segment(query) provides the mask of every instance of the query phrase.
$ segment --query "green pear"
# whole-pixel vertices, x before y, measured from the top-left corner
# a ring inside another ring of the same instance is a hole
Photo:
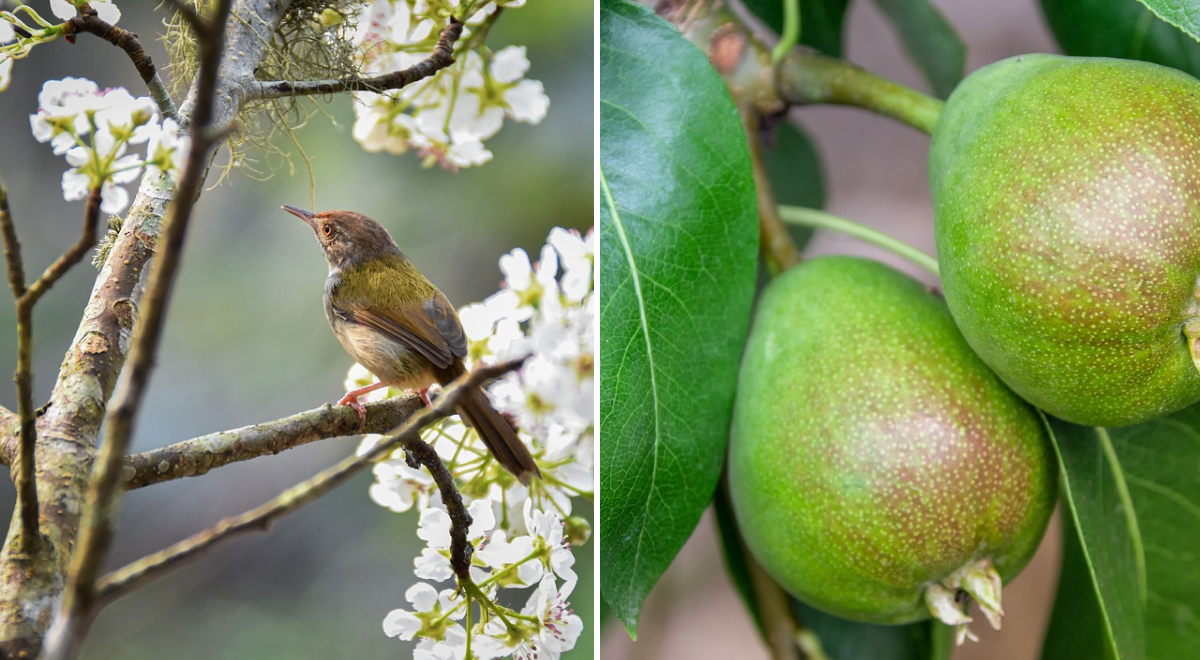
[[[975,355],[957,329],[943,301],[915,280],[875,262],[851,257],[826,257],[806,262],[772,280],[760,300],[741,366],[729,450],[729,486],[737,522],[752,556],[792,595],[835,616],[872,623],[901,624],[935,616],[966,633],[966,604],[976,599],[994,625],[999,626],[1001,581],[1011,579],[1025,566],[1040,542],[1056,500],[1057,468],[1042,420]]]
[[[1200,400],[1200,373],[1196,366],[1200,322],[1196,277],[1200,276],[1200,82],[1183,73],[1150,63],[1110,59],[1027,55],[998,62],[974,72],[951,95],[933,133],[929,166],[942,283],[948,305],[970,345],[1011,388],[1033,404],[1062,419],[1085,425],[1124,426],[1156,418]]]

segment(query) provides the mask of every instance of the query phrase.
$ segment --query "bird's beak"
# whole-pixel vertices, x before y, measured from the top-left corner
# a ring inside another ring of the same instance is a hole
[[[315,214],[309,211],[287,205],[281,206],[281,208],[305,221],[309,226],[315,229],[314,218]]]

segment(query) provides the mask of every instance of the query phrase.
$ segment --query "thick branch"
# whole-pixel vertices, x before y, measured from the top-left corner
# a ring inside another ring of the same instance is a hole
[[[283,451],[320,440],[364,433],[385,433],[397,427],[425,404],[418,395],[412,395],[365,404],[367,419],[363,424],[354,410],[348,406],[325,406],[273,421],[202,436],[127,457],[125,462],[126,488],[132,489],[181,478],[201,475],[221,466]]]
[[[524,360],[519,360],[482,368],[460,378],[435,400],[432,408],[418,408],[396,433],[384,438],[365,454],[344,459],[336,465],[289,489],[270,501],[243,514],[225,519],[213,526],[159,552],[136,561],[105,576],[97,583],[98,601],[106,603],[197,558],[200,554],[241,533],[252,530],[265,530],[275,520],[299,509],[347,481],[401,444],[422,464],[429,468],[440,490],[452,522],[451,562],[457,575],[464,579],[469,576],[471,549],[466,535],[471,519],[450,474],[432,447],[420,439],[420,431],[434,420],[452,414],[459,398],[468,389],[517,368]]]
[[[77,653],[93,611],[95,582],[112,538],[121,496],[120,480],[122,464],[154,362],[165,319],[165,313],[178,268],[186,231],[214,144],[209,130],[212,124],[219,69],[225,33],[222,28],[199,40],[200,61],[192,120],[191,147],[181,175],[177,194],[164,226],[162,242],[151,264],[151,274],[127,367],[119,381],[112,405],[105,418],[105,436],[89,483],[80,530],[73,553],[61,610],[58,632],[48,649],[48,657],[72,659]],[[219,0],[211,20],[211,25],[224,27],[231,8],[232,0]]]
[[[103,39],[125,51],[148,88],[150,95],[164,115],[180,122],[181,118],[151,58],[142,47],[136,34],[109,24],[102,20],[92,10],[67,21],[64,25],[66,39],[73,44],[75,33],[90,33]]]
[[[350,78],[295,82],[285,81],[255,82],[250,89],[250,97],[264,99],[295,96],[326,95],[336,93],[360,91],[380,92],[399,89],[430,76],[454,63],[453,46],[462,33],[463,25],[458,19],[451,17],[449,25],[441,31],[433,53],[426,59],[406,69],[368,78]]]

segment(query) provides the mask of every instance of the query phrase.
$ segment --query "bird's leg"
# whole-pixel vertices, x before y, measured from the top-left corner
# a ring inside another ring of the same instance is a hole
[[[418,393],[423,401],[427,407],[431,408],[434,407],[428,394],[429,388],[427,387],[418,390]]]
[[[360,428],[365,425],[366,417],[366,412],[364,407],[358,400],[361,396],[386,386],[384,382],[377,382],[373,384],[347,392],[338,402],[338,405],[349,405],[358,413],[360,420]]]

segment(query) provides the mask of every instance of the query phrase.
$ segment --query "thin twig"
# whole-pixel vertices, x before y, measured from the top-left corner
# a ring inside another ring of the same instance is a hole
[[[760,249],[770,273],[773,277],[801,262],[801,253],[777,212],[776,202],[762,152],[760,128],[760,117],[757,110],[751,107],[742,107],[741,109],[751,159],[758,205],[760,240]]]
[[[8,202],[7,189],[0,179],[0,234],[2,234],[5,258],[9,283],[15,299],[19,299],[25,291],[24,271],[20,245],[11,216]]]
[[[224,29],[232,0],[219,0],[211,20],[216,29],[199,43],[200,62],[192,120],[192,142],[179,183],[176,196],[164,225],[160,243],[151,264],[151,273],[126,370],[122,374],[105,420],[105,436],[90,479],[80,528],[70,566],[59,619],[48,657],[69,660],[76,656],[94,609],[95,583],[112,538],[122,491],[120,479],[125,455],[154,361],[165,318],[165,312],[178,267],[186,230],[202,183],[210,150],[214,147],[208,133],[214,114],[214,101],[224,38]]]
[[[75,33],[90,33],[103,39],[125,51],[148,88],[151,96],[164,116],[181,123],[180,116],[166,86],[159,75],[151,57],[143,48],[136,34],[127,30],[114,26],[102,20],[91,9],[69,20],[64,24],[65,34],[68,41],[73,43]]]
[[[28,289],[23,289],[19,249],[5,195],[0,214],[3,218],[6,258],[15,259],[17,263],[9,262],[10,285],[15,295],[22,290],[16,298],[16,313],[18,348],[17,369],[14,376],[18,398],[19,437],[15,483],[18,493],[18,505],[21,522],[21,545],[31,550],[40,539],[40,529],[37,484],[35,475],[36,417],[32,399],[33,379],[33,352],[32,315],[35,304],[46,291],[73,266],[81,260],[86,251],[94,245],[101,204],[101,189],[93,188],[87,197],[81,236],[77,243],[61,256]]]
[[[517,368],[524,360],[516,360],[488,367],[481,367],[457,380],[435,400],[432,407],[417,409],[395,433],[381,440],[368,452],[360,456],[351,456],[284,492],[268,502],[237,516],[224,519],[213,526],[159,552],[140,559],[105,576],[97,584],[97,602],[104,604],[197,558],[200,554],[245,531],[267,529],[274,520],[297,510],[352,478],[361,471],[402,444],[416,460],[430,469],[451,517],[451,565],[461,580],[469,578],[471,547],[467,538],[467,531],[472,521],[449,472],[432,447],[420,439],[420,431],[434,420],[453,413],[457,401],[467,389]]]
[[[384,433],[394,429],[425,404],[418,395],[412,395],[365,404],[366,421],[362,422],[355,411],[348,406],[325,406],[273,421],[198,437],[127,457],[125,462],[128,479],[124,487],[132,489],[182,478],[201,475],[221,466],[275,453],[320,440],[364,433]]]
[[[451,17],[449,25],[441,31],[433,53],[429,57],[406,69],[368,78],[350,78],[292,82],[288,81],[259,82],[250,86],[249,93],[250,98],[266,99],[295,96],[323,95],[344,92],[363,91],[380,92],[399,89],[430,76],[454,63],[453,46],[462,33],[463,25],[458,19]]]

